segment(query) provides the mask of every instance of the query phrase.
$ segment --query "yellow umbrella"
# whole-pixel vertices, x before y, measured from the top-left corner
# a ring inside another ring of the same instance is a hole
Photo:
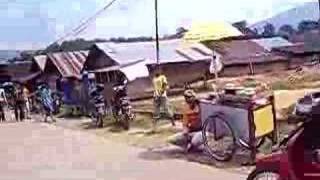
[[[206,23],[202,22],[198,22],[193,24],[189,31],[185,34],[184,39],[183,37],[184,42],[191,43],[200,42],[208,40],[217,40],[228,37],[239,36],[243,34],[237,29],[231,25],[227,23],[223,22],[212,22]]]

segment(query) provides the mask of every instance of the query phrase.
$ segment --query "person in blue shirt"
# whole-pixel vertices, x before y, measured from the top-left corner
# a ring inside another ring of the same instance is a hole
[[[47,122],[47,118],[50,117],[53,122],[56,122],[55,118],[53,117],[54,109],[54,101],[52,96],[52,92],[48,86],[44,84],[38,87],[38,94],[40,97],[40,101],[45,112],[45,117],[44,121]]]

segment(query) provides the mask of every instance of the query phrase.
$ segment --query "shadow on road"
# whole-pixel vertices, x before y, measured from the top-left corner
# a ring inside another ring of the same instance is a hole
[[[210,166],[213,166],[217,168],[221,168],[225,169],[232,168],[239,168],[241,163],[242,162],[246,160],[247,156],[245,155],[238,155],[230,162],[220,162],[216,161],[209,156],[206,152],[196,152],[188,153],[183,150],[179,148],[171,147],[165,147],[163,148],[153,149],[149,149],[139,154],[139,157],[145,160],[153,161],[160,160],[176,159],[183,160],[190,162],[194,162]]]

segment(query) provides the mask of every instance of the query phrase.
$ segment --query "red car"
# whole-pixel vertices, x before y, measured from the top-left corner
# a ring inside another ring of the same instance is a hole
[[[311,118],[313,119],[305,122],[295,130],[286,138],[282,141],[278,150],[271,154],[257,160],[256,169],[248,176],[247,180],[320,180],[320,118]]]

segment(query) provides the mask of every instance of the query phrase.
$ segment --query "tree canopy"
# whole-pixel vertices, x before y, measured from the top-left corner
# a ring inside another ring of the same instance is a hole
[[[262,36],[267,37],[271,37],[276,35],[276,28],[274,27],[275,26],[269,23],[267,23],[264,27],[263,29],[265,30],[262,32]]]
[[[319,23],[315,21],[307,20],[303,20],[305,21],[300,22],[298,26],[298,31],[301,33],[312,30],[319,28]]]
[[[288,39],[293,35],[297,32],[296,31],[291,25],[286,24],[284,25],[279,28],[278,35],[279,35],[287,39]]]

